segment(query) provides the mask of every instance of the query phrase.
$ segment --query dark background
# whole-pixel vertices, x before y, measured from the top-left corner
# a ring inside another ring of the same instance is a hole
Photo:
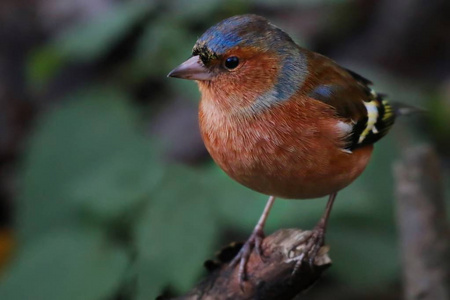
[[[99,0],[1,0],[0,7],[0,299],[152,299],[163,292],[177,294],[187,290],[204,275],[202,263],[228,242],[247,238],[262,211],[266,198],[233,182],[211,161],[200,138],[197,122],[198,91],[194,82],[165,78],[168,72],[188,57],[197,38],[209,27],[223,19],[236,14],[253,13],[263,15],[290,34],[300,45],[331,57],[339,63],[372,80],[377,91],[387,93],[391,100],[419,106],[428,110],[427,116],[415,116],[400,120],[388,136],[377,144],[371,164],[357,181],[340,193],[331,217],[328,240],[334,265],[304,299],[375,299],[397,299],[401,296],[400,261],[395,223],[395,206],[392,164],[409,146],[428,142],[441,154],[443,170],[448,174],[450,146],[450,2],[446,0],[335,0],[221,1],[191,0],[139,1]],[[319,218],[325,205],[325,198],[315,201],[277,201],[268,222],[267,232],[289,227],[312,228]]]

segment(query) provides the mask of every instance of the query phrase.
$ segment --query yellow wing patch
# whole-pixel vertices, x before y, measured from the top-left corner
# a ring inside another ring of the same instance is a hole
[[[383,99],[382,103],[384,107],[384,112],[383,121],[386,121],[394,116],[394,112],[391,106],[388,101],[384,100]]]
[[[358,144],[362,143],[366,137],[370,132],[377,134],[378,132],[377,128],[375,126],[379,116],[378,106],[378,102],[375,100],[373,100],[369,102],[364,102],[365,107],[366,105],[367,112],[367,116],[368,118],[366,126],[362,133],[360,135],[358,142]],[[373,90],[371,94],[374,94]]]

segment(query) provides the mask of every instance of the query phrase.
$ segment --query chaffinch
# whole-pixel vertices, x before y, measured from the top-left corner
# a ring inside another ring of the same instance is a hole
[[[172,71],[168,76],[193,80],[197,81],[202,96],[199,107],[199,124],[205,146],[216,163],[233,179],[251,189],[270,196],[263,213],[253,232],[232,264],[239,264],[240,281],[244,280],[246,263],[254,248],[261,256],[260,247],[264,237],[263,226],[276,197],[291,199],[315,198],[330,195],[324,214],[312,232],[303,253],[291,260],[296,262],[296,270],[305,259],[311,264],[323,244],[327,222],[337,192],[347,186],[362,173],[369,161],[373,150],[373,144],[385,135],[394,123],[396,112],[384,98],[370,87],[371,81],[339,65],[331,59],[300,47],[283,31],[258,15],[242,15],[229,18],[208,29],[198,40],[193,48],[192,57]]]

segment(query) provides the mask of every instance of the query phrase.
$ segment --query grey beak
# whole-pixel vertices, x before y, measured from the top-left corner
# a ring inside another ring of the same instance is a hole
[[[198,56],[193,56],[183,63],[171,71],[168,75],[168,77],[171,77],[192,80],[205,80],[203,81],[211,80],[213,76],[209,71],[203,64]]]

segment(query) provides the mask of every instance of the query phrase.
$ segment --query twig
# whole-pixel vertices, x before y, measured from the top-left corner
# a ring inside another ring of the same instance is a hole
[[[439,163],[436,153],[429,147],[424,146],[411,149],[404,155],[403,161],[396,164],[395,169],[395,175],[397,182],[396,192],[398,200],[398,224],[400,233],[401,249],[403,264],[404,295],[406,300],[438,300],[450,299],[450,250],[448,229],[446,221],[444,197],[442,192],[444,191]]]
[[[238,279],[237,268],[230,268],[227,262],[213,263],[207,263],[213,270],[206,279],[199,284],[187,294],[176,299],[180,300],[195,299],[276,299],[280,300],[287,299],[291,299],[301,292],[307,289],[319,279],[323,271],[331,265],[331,261],[327,254],[328,250],[327,246],[322,247],[316,259],[314,268],[312,268],[306,263],[303,264],[298,272],[293,276],[291,276],[295,263],[287,263],[288,258],[301,253],[302,247],[297,248],[293,254],[291,251],[292,247],[302,242],[311,233],[308,231],[304,231],[297,229],[282,229],[265,238],[262,247],[265,258],[263,262],[254,251],[251,255],[247,267],[248,280],[244,283],[244,290],[241,290]],[[229,257],[224,260],[228,261],[233,257]],[[223,256],[223,252],[218,256]]]

